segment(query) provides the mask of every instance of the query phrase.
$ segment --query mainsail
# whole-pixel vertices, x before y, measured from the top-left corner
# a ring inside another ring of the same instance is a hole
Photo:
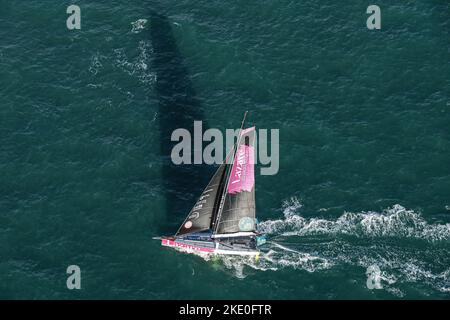
[[[226,188],[224,189],[220,205],[218,210],[217,219],[214,231],[214,237],[220,237],[247,234],[252,234],[255,230],[255,191],[254,168],[254,154],[255,132],[255,126],[247,129],[241,130],[237,145],[235,150],[233,162],[231,169],[227,177]]]
[[[207,230],[211,228],[211,223],[215,213],[218,211],[218,207],[220,203],[220,198],[223,188],[221,187],[224,183],[227,163],[225,161],[218,169],[207,186],[204,190],[187,217],[177,232],[175,236]]]

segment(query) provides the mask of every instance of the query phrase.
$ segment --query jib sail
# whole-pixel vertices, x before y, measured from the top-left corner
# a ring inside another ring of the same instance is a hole
[[[177,236],[195,232],[198,232],[210,229],[212,220],[215,216],[215,212],[217,212],[220,202],[220,198],[223,188],[220,186],[224,184],[225,176],[226,162],[224,162],[218,169],[207,186],[204,190],[187,217],[175,235]]]

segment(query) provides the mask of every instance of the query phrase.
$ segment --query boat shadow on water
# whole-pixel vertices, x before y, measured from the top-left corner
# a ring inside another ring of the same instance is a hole
[[[162,176],[166,202],[167,221],[161,224],[160,230],[161,234],[172,234],[189,210],[189,205],[195,202],[195,197],[201,192],[202,188],[209,180],[214,170],[214,166],[184,164],[176,165],[171,162],[171,150],[175,142],[171,142],[172,132],[178,128],[184,128],[192,132],[194,120],[202,121],[204,130],[208,128],[204,118],[203,108],[191,81],[185,61],[178,48],[173,33],[172,24],[167,17],[151,10],[150,15],[150,23],[149,34],[153,49],[152,65],[157,77],[155,89],[159,102],[158,113],[160,137],[160,154],[162,158]]]

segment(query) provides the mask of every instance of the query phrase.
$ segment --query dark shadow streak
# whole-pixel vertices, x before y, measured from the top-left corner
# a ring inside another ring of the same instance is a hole
[[[171,133],[178,128],[184,128],[190,131],[193,139],[193,120],[203,120],[203,131],[207,129],[207,125],[204,121],[201,105],[191,82],[187,68],[177,47],[169,20],[165,16],[151,11],[150,16],[150,36],[153,48],[152,66],[157,76],[157,80],[155,88],[159,103],[160,153],[163,158],[162,174],[165,191],[166,207],[168,220],[160,230],[161,234],[174,234],[201,192],[208,182],[214,171],[214,166],[198,165],[174,165],[170,158],[172,147],[178,142],[171,142]]]

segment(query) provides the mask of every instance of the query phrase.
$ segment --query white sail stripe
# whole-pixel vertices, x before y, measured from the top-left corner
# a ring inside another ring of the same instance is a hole
[[[212,238],[219,238],[234,237],[249,236],[253,236],[257,234],[254,232],[235,232],[237,233],[223,234],[216,234],[212,235]]]
[[[224,220],[220,222],[219,223],[219,224],[223,223],[232,222],[238,221],[236,222],[238,222],[242,219],[232,219],[230,220]]]

